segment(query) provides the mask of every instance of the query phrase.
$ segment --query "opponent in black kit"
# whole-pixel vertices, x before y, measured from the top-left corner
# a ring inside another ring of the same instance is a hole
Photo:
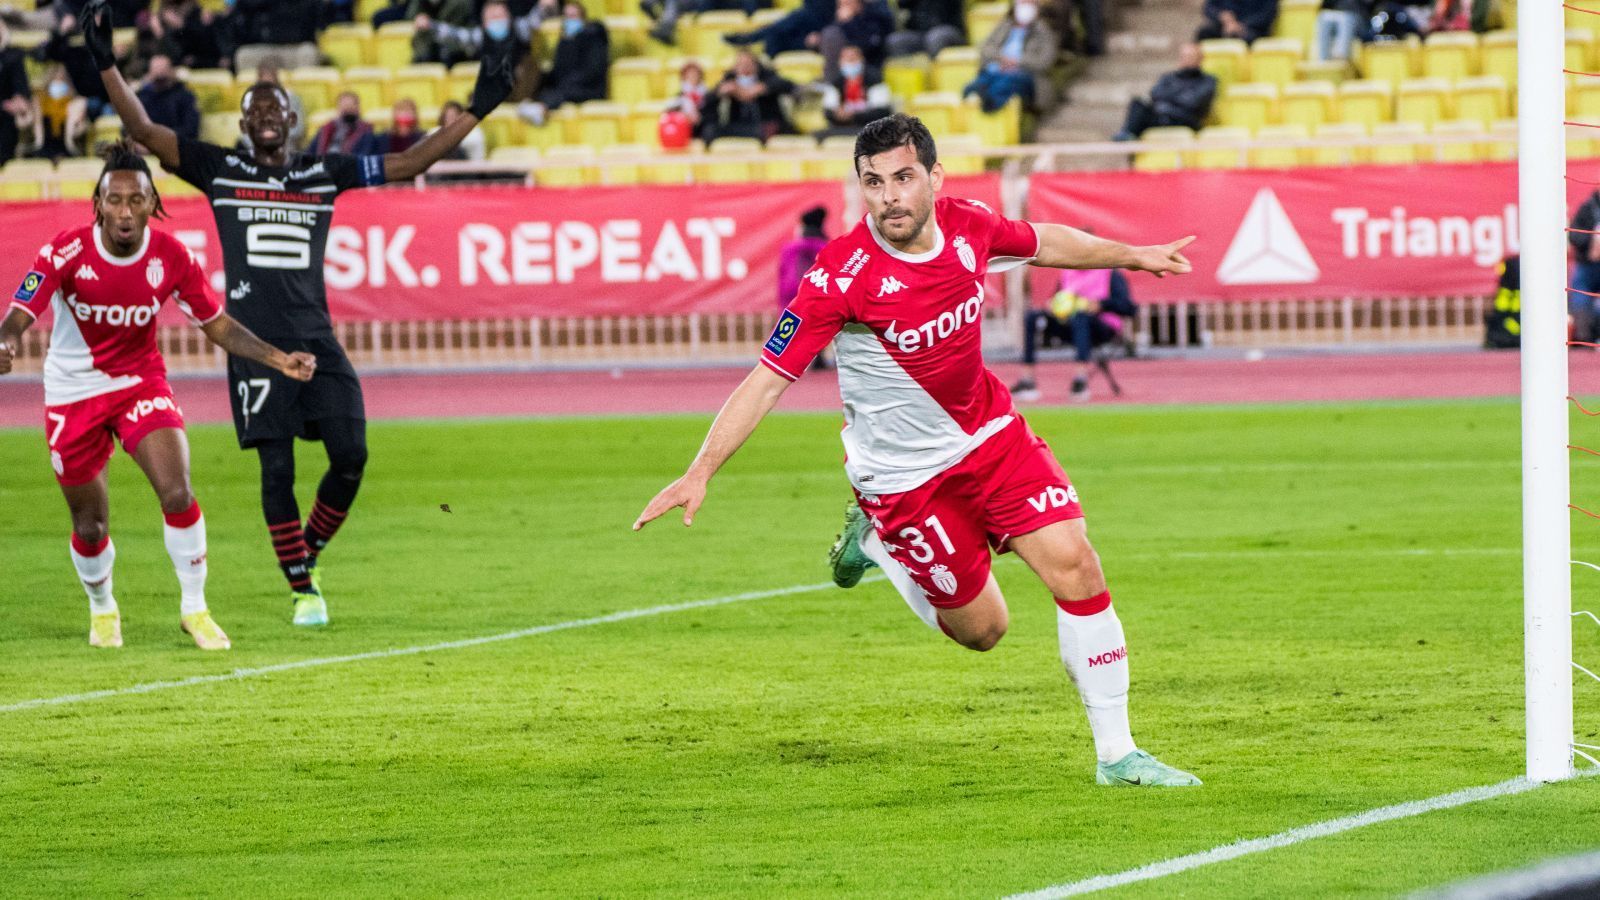
[[[264,339],[288,351],[307,351],[317,356],[316,376],[303,385],[255,362],[230,355],[228,369],[234,422],[241,448],[256,448],[260,458],[263,508],[276,553],[293,592],[295,625],[326,625],[328,615],[317,577],[317,559],[345,518],[359,486],[367,454],[362,393],[355,372],[333,333],[326,302],[323,263],[335,197],[346,190],[414,178],[448,153],[510,93],[514,80],[511,40],[487,43],[469,112],[401,153],[364,156],[333,154],[318,158],[289,154],[285,141],[296,120],[282,87],[266,81],[255,84],[243,95],[241,129],[254,150],[248,154],[178,137],[172,130],[153,123],[115,66],[110,17],[105,0],[91,0],[81,16],[86,43],[129,136],[152,151],[166,168],[204,192],[210,199],[223,249],[229,314]],[[294,491],[294,438],[322,441],[331,465],[319,486],[311,513],[303,529]]]

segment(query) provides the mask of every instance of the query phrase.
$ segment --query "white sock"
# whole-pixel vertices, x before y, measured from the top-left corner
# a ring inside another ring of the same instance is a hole
[[[176,527],[170,524],[164,525],[164,538],[167,551],[174,565],[181,590],[181,614],[186,615],[207,610],[204,589],[208,571],[206,558],[207,546],[204,515],[186,527]]]
[[[78,576],[88,596],[92,614],[115,613],[118,608],[113,594],[112,570],[115,557],[115,547],[108,538],[104,549],[99,555],[91,557],[80,554],[75,546],[71,548],[71,557]]]
[[[936,609],[928,602],[925,594],[902,565],[893,559],[885,549],[876,533],[869,530],[860,543],[862,551],[879,566],[916,616],[934,630],[940,630]]]
[[[1067,672],[1077,687],[1085,706],[1099,761],[1106,763],[1116,762],[1136,749],[1131,733],[1127,708],[1129,677],[1126,643],[1122,626],[1111,605],[1090,615],[1073,615],[1061,609],[1058,604],[1058,628],[1061,656]]]

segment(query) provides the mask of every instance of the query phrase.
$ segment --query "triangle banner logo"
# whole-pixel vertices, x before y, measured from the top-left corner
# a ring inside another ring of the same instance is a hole
[[[1281,284],[1303,284],[1318,281],[1320,271],[1279,200],[1270,188],[1262,188],[1254,198],[1216,273],[1217,282],[1224,285]]]

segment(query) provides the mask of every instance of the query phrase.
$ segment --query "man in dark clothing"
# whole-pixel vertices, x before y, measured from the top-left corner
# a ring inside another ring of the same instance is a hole
[[[1217,79],[1201,70],[1202,54],[1197,44],[1189,43],[1180,47],[1179,68],[1161,76],[1151,90],[1149,99],[1137,98],[1130,101],[1122,130],[1114,136],[1115,140],[1136,140],[1148,128],[1162,126],[1181,126],[1198,129],[1206,120],[1216,93]]]
[[[735,46],[763,43],[766,55],[770,58],[784,52],[807,49],[806,41],[809,37],[825,28],[835,20],[837,12],[837,0],[802,0],[802,6],[791,11],[782,18],[754,31],[724,34],[724,41]]]
[[[27,120],[31,115],[31,92],[22,51],[11,47],[9,29],[0,22],[0,164],[15,157],[19,139],[18,117]]]
[[[196,140],[200,133],[201,117],[195,96],[178,78],[171,59],[162,53],[150,58],[147,83],[137,91],[137,96],[153,123],[169,128],[181,138]]]
[[[258,44],[285,45],[315,42],[320,10],[317,0],[235,0],[232,17],[235,39],[238,46]]]
[[[609,35],[604,23],[588,18],[584,7],[574,0],[570,0],[563,5],[561,37],[556,48],[551,68],[545,75],[536,103],[528,104],[525,116],[537,124],[542,124],[545,113],[563,104],[605,99],[608,91]]]
[[[213,13],[204,9],[195,0],[186,0],[182,3],[164,3],[159,12],[148,19],[146,30],[158,52],[168,55],[175,63],[192,68],[215,68],[219,66],[222,53],[218,32],[218,24]]]
[[[1505,258],[1500,265],[1497,291],[1491,308],[1485,312],[1485,347],[1491,349],[1514,348],[1520,347],[1521,336],[1520,323],[1520,255],[1512,255]]]
[[[1202,12],[1205,21],[1196,33],[1196,40],[1224,38],[1235,38],[1250,42],[1270,34],[1278,13],[1278,0],[1206,0]]]
[[[824,115],[830,127],[818,133],[816,137],[843,136],[855,136],[869,123],[894,113],[891,92],[875,71],[868,67],[859,48],[847,46],[841,51],[838,77],[823,83],[822,104]]]
[[[48,41],[34,51],[35,58],[44,61],[58,62],[64,67],[75,92],[86,99],[87,106],[86,115],[91,122],[100,116],[108,104],[108,96],[82,38],[78,33],[78,18],[69,13],[62,16],[57,28]]]
[[[807,46],[822,54],[824,61],[823,80],[830,82],[837,79],[840,53],[845,46],[853,46],[860,49],[868,67],[875,71],[882,69],[886,56],[886,41],[894,26],[893,16],[884,0],[837,0],[835,21],[807,38]]]
[[[741,51],[714,91],[708,93],[701,111],[701,136],[708,144],[718,138],[728,136],[753,137],[763,141],[777,133],[794,133],[794,128],[785,115],[779,99],[794,90],[794,85],[772,70],[760,64],[750,51]]]
[[[967,40],[965,32],[965,6],[963,0],[903,0],[899,5],[907,14],[903,29],[893,32],[885,42],[888,57],[895,57],[925,53],[932,59],[945,47],[965,44]]]

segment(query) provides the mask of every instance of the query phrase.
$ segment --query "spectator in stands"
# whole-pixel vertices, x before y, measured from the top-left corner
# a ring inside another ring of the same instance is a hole
[[[650,36],[663,43],[670,45],[675,43],[675,29],[677,21],[684,15],[716,10],[738,10],[750,14],[771,6],[771,0],[640,0],[640,9],[656,23],[650,30]]]
[[[1413,13],[1414,7],[1409,7],[1395,0],[1379,0],[1375,4],[1365,29],[1367,36],[1362,40],[1402,40],[1412,35],[1421,36],[1423,32],[1422,23]]]
[[[336,23],[349,23],[354,21],[355,13],[355,7],[354,0],[323,0],[322,13],[320,20],[321,28]]]
[[[1572,289],[1568,297],[1569,310],[1573,323],[1573,340],[1592,342],[1596,340],[1596,312],[1600,305],[1600,271],[1600,240],[1593,232],[1600,230],[1600,191],[1595,191],[1581,204],[1571,219],[1568,236],[1577,261],[1569,281]]]
[[[375,29],[391,22],[403,21],[410,17],[407,15],[410,4],[409,0],[386,0],[386,5],[374,12],[371,18],[371,24]]]
[[[1469,0],[1435,0],[1429,20],[1428,29],[1429,33],[1445,31],[1466,31],[1472,29],[1472,14],[1474,4]]]
[[[836,0],[802,0],[801,6],[791,11],[783,17],[765,26],[749,32],[731,33],[724,35],[724,41],[735,46],[744,46],[761,42],[768,57],[773,57],[784,52],[805,49],[807,38],[827,27],[836,17]]]
[[[423,135],[419,128],[418,110],[414,101],[409,98],[402,98],[394,104],[392,112],[392,129],[377,138],[377,154],[402,153],[421,140]]]
[[[310,151],[313,155],[321,156],[331,152],[362,155],[377,154],[376,138],[370,125],[361,119],[360,98],[354,92],[346,91],[340,94],[336,101],[337,117],[323,126],[313,139]]]
[[[705,80],[704,70],[698,62],[691,60],[681,64],[678,92],[668,104],[667,109],[681,112],[685,115],[691,128],[696,130],[699,126],[701,110],[705,105],[710,89]]]
[[[1051,298],[1049,309],[1032,309],[1025,315],[1023,356],[1024,376],[1011,389],[1015,399],[1027,401],[1039,400],[1036,363],[1037,349],[1041,341],[1048,345],[1053,339],[1069,343],[1074,347],[1077,369],[1071,384],[1071,399],[1081,402],[1089,399],[1089,377],[1094,349],[1124,337],[1128,323],[1137,313],[1125,275],[1117,270],[1061,270],[1058,292]]]
[[[1349,60],[1351,47],[1362,27],[1363,21],[1371,15],[1371,0],[1323,0],[1316,21],[1315,38],[1312,49],[1312,59],[1316,61]]]
[[[474,128],[446,158],[451,159],[481,162],[486,158],[486,142],[481,128]],[[465,112],[464,106],[454,100],[445,102],[439,116],[439,127],[428,133],[430,134],[448,125]]]
[[[807,47],[820,53],[824,60],[823,82],[829,82],[837,79],[840,53],[845,46],[855,46],[861,50],[868,65],[880,70],[885,60],[887,39],[894,27],[893,16],[884,0],[836,0],[835,21],[806,38]]]
[[[1204,21],[1196,33],[1196,40],[1231,38],[1252,42],[1271,33],[1278,11],[1278,0],[1205,0],[1202,11]]]
[[[775,134],[796,132],[782,108],[781,98],[794,91],[795,86],[773,70],[761,64],[749,50],[740,51],[713,93],[709,94],[701,111],[701,136],[709,144],[719,138],[728,136],[753,137],[763,141]]]
[[[86,118],[91,121],[108,108],[109,100],[97,69],[78,33],[78,18],[69,12],[61,15],[57,28],[46,43],[35,51],[35,57],[41,60],[58,63],[64,68],[74,95],[84,100]],[[123,56],[122,48],[118,48],[118,58]]]
[[[442,63],[449,65],[471,57],[459,46],[455,36],[455,30],[472,28],[478,20],[478,13],[472,0],[412,0],[407,8],[415,28],[412,43],[414,63]]]
[[[868,123],[891,114],[893,110],[891,93],[876,72],[866,65],[864,55],[858,47],[846,46],[840,53],[839,74],[833,79],[824,83],[822,94],[823,111],[830,127],[817,134],[819,138],[838,135],[855,136]]]
[[[33,126],[31,90],[22,52],[10,46],[10,30],[0,22],[0,164],[16,156],[22,128]]]
[[[141,19],[141,37],[147,36],[156,53],[167,54],[177,65],[193,68],[217,68],[223,55],[218,37],[215,13],[201,7],[197,0],[163,0],[158,11],[151,12]]]
[[[1485,329],[1484,345],[1486,349],[1520,348],[1521,335],[1520,314],[1520,255],[1513,254],[1504,258],[1498,269],[1497,291],[1490,306],[1484,313]]]
[[[163,53],[151,57],[145,83],[136,94],[152,122],[169,128],[181,139],[197,140],[200,133],[200,113],[195,96],[179,78],[171,59]]]
[[[562,34],[555,51],[551,68],[545,75],[536,102],[523,104],[518,111],[533,124],[542,124],[548,111],[564,104],[603,99],[608,95],[609,35],[603,23],[588,18],[585,8],[576,0],[567,0],[562,9]]]
[[[1202,54],[1198,44],[1186,43],[1180,48],[1178,68],[1161,76],[1151,90],[1148,98],[1135,98],[1130,100],[1122,129],[1112,139],[1120,141],[1137,140],[1147,128],[1162,126],[1180,126],[1199,129],[1207,118],[1217,90],[1217,78],[1201,70]]]
[[[88,124],[86,99],[77,93],[65,67],[57,63],[48,73],[44,88],[34,96],[32,112],[34,131],[34,155],[52,159],[82,155],[82,140],[86,133]]]
[[[224,47],[236,70],[252,70],[266,56],[277,56],[293,67],[316,65],[320,60],[320,51],[315,44],[320,14],[320,0],[233,0],[233,9],[227,21],[229,34]]]
[[[537,56],[532,50],[533,39],[545,17],[558,11],[555,0],[530,0],[529,8],[520,15],[514,15],[511,6],[504,0],[488,0],[483,6],[478,24],[467,27],[454,26],[431,18],[425,23],[441,42],[454,48],[463,60],[476,60],[481,58],[486,41],[513,40],[518,74],[508,101],[516,103],[532,100],[539,86],[541,75]]]
[[[985,112],[996,112],[1016,96],[1027,106],[1035,109],[1049,90],[1049,77],[1059,52],[1059,38],[1050,27],[1038,19],[1039,8],[1036,0],[1015,0],[1009,16],[998,24],[985,41],[981,51],[979,74],[963,89],[963,96],[977,94]]]
[[[886,42],[886,51],[889,58],[924,53],[932,59],[945,47],[965,44],[967,40],[965,32],[965,6],[963,0],[901,0],[900,8],[907,11],[904,27],[890,34]]]

